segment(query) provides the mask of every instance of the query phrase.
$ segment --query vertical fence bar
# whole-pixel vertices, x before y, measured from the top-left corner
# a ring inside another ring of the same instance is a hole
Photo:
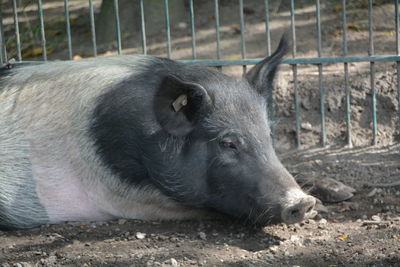
[[[171,49],[171,45],[170,28],[170,22],[169,11],[169,7],[168,0],[164,0],[164,4],[165,22],[166,31],[167,45],[167,50],[168,58],[171,58],[171,53],[172,55]]]
[[[269,2],[268,0],[264,0],[265,23],[267,47],[267,56],[271,56],[271,49],[269,21]],[[275,112],[274,101],[273,90],[268,90],[267,93],[267,101],[269,117],[271,121],[275,121]],[[273,125],[271,128],[272,136],[274,137],[275,133],[274,135],[275,130]]]
[[[68,47],[68,51],[69,59],[72,60],[72,47],[71,34],[70,21],[69,6],[69,2],[68,0],[64,0],[64,7],[66,23],[66,28]]]
[[[13,13],[15,32],[16,44],[17,56],[17,60],[20,61],[22,60],[21,51],[20,33],[19,29],[18,14],[17,4],[16,0],[13,0]]]
[[[265,24],[266,32],[267,50],[267,56],[270,56],[271,54],[271,40],[269,24],[269,0],[264,0],[265,16]]]
[[[218,60],[221,59],[220,40],[220,26],[219,7],[219,0],[214,0],[215,16],[215,20],[216,38],[216,56]],[[222,67],[218,66],[220,67],[217,67],[221,72],[222,68]]]
[[[344,79],[345,93],[346,95],[345,100],[346,104],[345,109],[346,131],[346,138],[348,147],[352,147],[351,128],[351,93],[349,87],[349,83],[348,64],[346,61],[344,64]],[[348,56],[347,33],[347,29],[346,6],[346,0],[342,0],[342,30],[343,38],[342,42],[343,52],[343,56],[346,57]]]
[[[42,52],[42,56],[44,61],[47,61],[46,41],[45,37],[44,20],[43,15],[42,0],[37,0],[38,8],[38,13],[40,22],[41,40]]]
[[[114,10],[115,18],[116,34],[117,44],[118,50],[118,52],[119,56],[122,52],[121,37],[120,23],[119,12],[119,5],[118,0],[114,0]]]
[[[300,107],[300,96],[298,90],[297,69],[297,64],[293,64],[292,66],[294,93],[295,114],[296,126],[296,147],[299,148],[301,144],[300,133],[301,128],[300,126],[301,122]],[[291,0],[290,12],[291,20],[292,45],[292,57],[295,58],[296,56],[296,44],[295,23],[295,13],[294,0]]]
[[[219,0],[214,0],[215,8],[215,18],[216,36],[216,53],[217,59],[221,59],[220,41],[220,26],[219,9]]]
[[[96,35],[95,26],[94,11],[93,4],[93,0],[89,0],[89,8],[90,16],[91,34],[92,40],[93,52],[93,56],[96,57],[97,55]]]
[[[373,145],[377,145],[377,129],[376,108],[376,100],[375,79],[375,62],[371,61],[370,64],[370,82],[372,101],[372,123],[373,141]],[[369,48],[368,52],[369,56],[373,56],[374,55],[373,34],[373,28],[372,7],[372,0],[368,0],[368,14],[369,36]]]
[[[326,135],[325,114],[325,89],[323,85],[323,73],[322,64],[318,64],[319,81],[320,101],[320,106],[321,128],[321,144],[322,146],[326,146]],[[318,57],[321,57],[321,52],[322,48],[321,41],[321,30],[320,9],[320,1],[316,0],[316,17],[317,39],[317,43]]]
[[[194,15],[193,0],[187,0],[189,1],[190,19],[191,28],[192,42],[192,59],[196,59],[197,58],[196,47],[196,39],[195,26]]]
[[[7,63],[6,46],[5,42],[3,25],[2,10],[2,4],[0,1],[0,66],[6,63]]]
[[[400,132],[400,63],[398,60],[396,63],[397,80],[397,84],[398,98],[398,120],[397,127],[398,131]]]
[[[146,55],[147,53],[146,35],[145,26],[144,9],[144,5],[143,0],[140,0],[140,7],[141,25],[141,32],[142,42],[143,54]]]
[[[398,6],[399,2],[398,0],[394,0],[395,10],[395,19],[396,41],[396,51],[397,55],[400,55],[400,47],[399,36],[400,38],[399,26],[400,22],[399,17],[399,8]]]
[[[244,59],[246,58],[246,54],[245,39],[245,28],[244,21],[243,0],[239,0],[240,16],[240,23],[241,41],[241,58]],[[247,65],[243,65],[243,75],[245,75],[247,67],[245,66]]]
[[[398,0],[394,0],[395,8],[395,20],[396,40],[396,52],[399,57],[400,53],[400,48],[399,33],[400,35],[399,28],[400,21],[399,18],[399,2]],[[397,81],[398,104],[398,121],[397,126],[399,130],[400,127],[400,61],[396,61]]]

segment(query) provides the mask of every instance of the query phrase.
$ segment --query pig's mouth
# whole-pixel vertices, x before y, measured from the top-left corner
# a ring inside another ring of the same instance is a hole
[[[237,220],[242,223],[249,226],[262,227],[269,225],[280,223],[293,224],[314,217],[318,214],[314,209],[317,200],[313,197],[304,193],[300,188],[288,190],[285,196],[278,201],[256,198],[254,196],[245,198],[248,201],[236,202],[236,205],[232,205],[235,201],[228,202],[224,201],[225,205],[215,205],[216,201],[214,201],[207,207],[209,208]]]
[[[310,207],[306,210],[302,209],[294,209],[282,210],[281,214],[273,215],[269,214],[263,215],[263,214],[252,216],[252,218],[242,218],[242,221],[246,224],[252,225],[258,227],[262,227],[279,223],[294,224],[314,217],[317,215],[317,211]]]
[[[289,191],[285,199],[282,200],[280,204],[275,205],[272,207],[253,209],[252,211],[245,221],[249,222],[253,225],[258,226],[264,226],[278,223],[282,223],[291,224],[300,222],[307,219],[315,217],[318,213],[313,209],[316,203],[316,199],[314,197],[307,195],[302,191],[298,189],[294,189],[296,190]]]

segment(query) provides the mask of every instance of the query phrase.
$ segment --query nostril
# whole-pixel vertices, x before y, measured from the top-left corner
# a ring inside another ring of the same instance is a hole
[[[295,215],[299,213],[301,211],[299,209],[295,209],[291,211],[290,214],[295,216]]]
[[[307,213],[311,212],[314,208],[316,203],[316,199],[313,197],[309,197],[307,201],[306,202],[305,206],[307,207],[306,212]]]
[[[308,213],[312,211],[314,206],[310,206],[306,211],[306,213]]]
[[[311,214],[315,205],[316,200],[312,197],[306,197],[308,198],[303,198],[298,201],[295,205],[290,206],[286,208],[282,211],[282,220],[287,223],[292,223],[301,221]]]

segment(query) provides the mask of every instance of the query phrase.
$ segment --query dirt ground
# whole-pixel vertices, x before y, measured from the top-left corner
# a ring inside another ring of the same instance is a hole
[[[375,187],[366,184],[391,184],[400,182],[399,107],[395,63],[376,63],[377,116],[378,126],[377,146],[372,146],[370,77],[369,63],[349,63],[353,148],[346,147],[346,137],[343,64],[324,65],[323,84],[326,90],[327,148],[320,147],[320,132],[318,70],[316,66],[299,66],[299,89],[301,100],[301,148],[295,149],[295,137],[293,97],[293,79],[290,66],[282,66],[274,93],[277,113],[275,125],[277,151],[284,164],[296,178],[318,179],[327,177],[336,179],[355,188],[356,192],[352,199],[339,203],[325,203],[326,210],[313,219],[294,225],[279,224],[257,229],[241,225],[228,219],[192,221],[150,222],[123,219],[109,222],[74,222],[25,230],[0,231],[0,266],[235,266],[400,266],[400,186]],[[316,56],[315,11],[314,1],[296,1],[296,16],[297,52],[299,57]],[[368,55],[368,31],[366,1],[351,1],[348,7],[349,55]],[[247,58],[262,57],[266,54],[262,1],[245,1]],[[381,19],[393,17],[394,7],[386,1],[374,1],[375,54],[395,54],[395,42],[394,19]],[[235,1],[221,1],[221,46],[223,58],[230,59],[240,58],[240,35],[238,31],[238,8]],[[212,1],[195,1],[198,51],[198,58],[215,58],[214,23]],[[340,7],[333,2],[322,1],[323,56],[342,55],[341,40]],[[83,0],[71,1],[74,56],[85,57],[91,55],[90,34],[85,28],[87,17]],[[270,1],[272,45],[273,49],[283,31],[288,29],[291,21],[286,1]],[[173,59],[187,59],[191,58],[190,27],[182,22],[175,22],[172,27]],[[48,40],[53,50],[49,55],[50,59],[63,59],[67,56],[62,33],[54,38],[50,34]],[[45,16],[55,28],[65,26],[61,23],[54,23],[62,13],[61,1],[47,1]],[[164,35],[148,36],[149,54],[166,55]],[[136,46],[125,45],[124,53],[142,52],[138,41]],[[228,67],[222,71],[237,76],[241,76],[241,67]],[[24,18],[29,19],[35,11],[34,5],[27,5]],[[105,45],[100,52],[106,54],[116,53]],[[31,50],[34,42],[23,46],[26,52]],[[6,28],[6,36],[11,36],[9,23]],[[125,44],[133,37],[125,33]],[[6,10],[5,22],[12,22]],[[95,0],[96,9],[100,2]]]

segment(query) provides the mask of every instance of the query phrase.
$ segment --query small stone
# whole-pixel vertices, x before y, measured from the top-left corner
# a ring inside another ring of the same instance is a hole
[[[367,195],[367,197],[373,197],[377,192],[377,188],[375,188],[371,190]]]
[[[315,162],[314,163],[317,165],[322,165],[322,160],[317,159],[313,161]]]
[[[15,263],[14,265],[13,263],[13,267],[21,267],[23,266],[19,263]]]
[[[304,98],[303,100],[302,98],[301,105],[305,110],[310,110],[312,106],[311,105],[310,99],[308,98]]]
[[[181,29],[186,29],[187,27],[187,23],[183,22],[179,22],[178,24],[178,28]]]
[[[171,266],[176,267],[180,266],[179,265],[177,261],[175,260],[177,259],[172,258],[170,259],[171,265]]]
[[[315,224],[316,223],[315,220],[311,219],[309,219],[308,222],[310,224]]]
[[[300,238],[296,235],[292,235],[290,238],[290,241],[295,242],[299,241]]]
[[[381,259],[385,258],[385,255],[381,253],[376,256],[377,258]]]
[[[126,238],[128,238],[130,236],[130,232],[126,232],[122,235]]]
[[[278,249],[278,246],[275,245],[270,247],[269,248],[271,252],[276,253]]]
[[[146,237],[146,233],[137,232],[135,235],[136,238],[139,239],[144,239]]]
[[[301,129],[308,131],[312,131],[312,127],[311,123],[307,122],[303,122],[302,124],[301,122]]]
[[[370,218],[374,221],[379,222],[381,221],[381,218],[377,215],[374,215]]]
[[[49,258],[48,256],[47,262],[51,264],[53,264],[57,261],[57,257],[55,256],[50,256]]]
[[[1,263],[1,267],[9,267],[11,266],[7,263],[3,263],[2,265]]]
[[[122,225],[126,223],[128,221],[125,219],[119,219],[118,222],[119,225]]]
[[[320,220],[319,219],[319,224],[326,224],[327,222],[327,220],[323,218]]]
[[[206,234],[203,232],[199,232],[198,235],[200,239],[205,240],[206,240]]]

